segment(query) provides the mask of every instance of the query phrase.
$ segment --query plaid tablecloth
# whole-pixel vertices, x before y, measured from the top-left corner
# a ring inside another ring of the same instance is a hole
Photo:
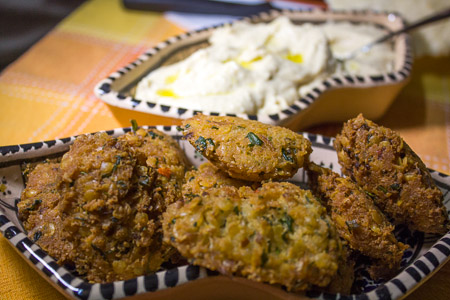
[[[94,85],[120,67],[132,61],[148,48],[173,35],[181,33],[184,29],[171,22],[161,14],[155,13],[125,10],[119,0],[93,0],[87,2],[67,18],[19,59],[0,74],[0,146],[40,141],[109,129],[130,126],[130,120],[135,119],[141,125],[169,125],[175,122],[164,118],[108,106],[93,95]],[[398,131],[429,167],[449,174],[450,147],[450,58],[421,58],[415,63],[412,79],[383,118],[377,122]],[[0,299],[64,299],[61,295],[44,280],[10,247],[5,239],[0,237]],[[342,124],[324,124],[309,129],[309,131],[330,135],[337,134]],[[432,279],[440,288],[444,284],[450,287],[449,269],[447,265],[439,274],[438,280]],[[412,296],[421,296],[417,291]]]

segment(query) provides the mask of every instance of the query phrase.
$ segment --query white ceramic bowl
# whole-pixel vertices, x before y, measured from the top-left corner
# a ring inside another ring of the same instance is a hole
[[[298,99],[288,108],[271,115],[261,113],[256,115],[237,114],[240,118],[258,120],[265,123],[285,126],[295,130],[300,130],[312,125],[324,122],[342,122],[354,117],[359,113],[363,113],[365,117],[375,120],[381,117],[391,104],[401,89],[408,81],[413,61],[407,35],[403,34],[393,39],[393,48],[395,52],[395,71],[391,73],[375,74],[368,76],[347,75],[333,76],[319,83],[304,97]],[[199,48],[208,45],[208,39],[212,32],[222,25],[184,33],[169,39],[148,50],[133,62],[121,68],[97,84],[93,92],[101,99],[112,106],[178,119],[185,119],[191,117],[198,112],[209,115],[236,115],[171,106],[141,100],[134,97],[134,90],[138,82],[151,71],[161,66],[170,64],[182,60]],[[369,11],[330,11],[322,9],[313,9],[305,11],[275,10],[242,19],[254,23],[270,21],[281,15],[289,17],[294,23],[299,24],[307,22],[318,23],[329,21],[344,21],[374,24],[387,30],[395,30],[403,27],[403,20],[395,14]]]

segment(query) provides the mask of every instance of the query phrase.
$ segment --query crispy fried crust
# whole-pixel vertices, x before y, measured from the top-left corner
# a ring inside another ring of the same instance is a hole
[[[445,233],[448,229],[448,215],[443,203],[443,195],[432,179],[430,174],[421,160],[403,140],[400,136],[390,129],[380,126],[360,115],[358,117],[350,120],[344,124],[342,132],[336,137],[335,146],[343,173],[357,182],[374,200],[377,206],[398,223],[403,223],[408,225],[410,229],[431,233]]]
[[[183,197],[186,201],[197,195],[210,188],[218,188],[224,186],[232,186],[238,188],[242,186],[248,185],[252,184],[252,182],[231,178],[228,174],[222,171],[209,162],[205,162],[198,167],[198,169],[186,172],[185,179],[185,183],[182,188]]]
[[[190,262],[226,274],[241,275],[257,281],[284,285],[290,290],[303,290],[312,285],[325,286],[329,284],[330,280],[336,273],[342,249],[335,229],[326,213],[326,210],[310,192],[286,182],[264,183],[258,190],[253,190],[249,187],[236,188],[231,186],[210,189],[184,203],[179,202],[169,206],[165,214],[163,223],[165,240],[172,243]]]
[[[260,181],[268,179],[286,179],[292,177],[302,165],[312,151],[310,142],[302,136],[285,128],[269,125],[254,121],[231,117],[197,115],[192,118],[188,119],[183,122],[185,138],[210,161],[219,168],[225,170],[231,177],[251,181]]]
[[[139,129],[136,133],[129,133],[118,138],[113,138],[104,133],[80,136],[74,143],[69,152],[64,155],[60,163],[39,165],[30,175],[27,186],[18,205],[19,213],[29,237],[36,241],[40,246],[62,264],[73,264],[81,275],[85,275],[90,282],[108,282],[127,279],[158,270],[163,262],[167,260],[176,251],[172,247],[161,242],[162,238],[161,218],[166,206],[180,199],[186,164],[184,155],[173,139],[159,131]]]
[[[319,166],[311,162],[308,166],[308,175],[310,179],[310,185],[314,192],[319,198],[323,199],[336,226],[340,237],[347,241],[350,247],[373,259],[375,264],[383,266],[380,270],[384,273],[371,274],[378,278],[383,277],[389,277],[399,269],[404,250],[409,247],[397,241],[393,233],[394,227],[376,206],[371,198],[350,179],[342,177],[328,169]]]

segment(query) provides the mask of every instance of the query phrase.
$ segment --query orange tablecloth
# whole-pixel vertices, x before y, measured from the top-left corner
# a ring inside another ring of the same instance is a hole
[[[173,121],[132,111],[110,107],[95,97],[93,93],[94,85],[120,67],[132,61],[148,48],[173,35],[181,33],[183,29],[167,21],[161,14],[123,10],[119,0],[93,0],[85,3],[19,59],[0,74],[0,146],[46,140],[102,130],[130,126],[129,119],[136,119],[140,125],[170,125]],[[407,142],[422,158],[426,165],[449,174],[450,145],[450,58],[437,59],[421,59],[415,64],[411,81],[398,97],[384,117],[377,122],[399,132]],[[24,262],[3,237],[0,237],[0,300],[7,299],[64,299],[61,295]],[[446,299],[450,293],[450,264],[448,264],[407,299]],[[324,124],[307,130],[332,136],[339,131],[341,124]]]

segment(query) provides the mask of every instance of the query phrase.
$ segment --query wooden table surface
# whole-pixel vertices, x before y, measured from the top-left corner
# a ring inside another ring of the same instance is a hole
[[[119,68],[129,63],[150,47],[169,37],[183,32],[184,28],[170,22],[161,14],[156,13],[124,10],[119,0],[89,0],[68,17],[51,32],[0,74],[0,146],[40,141],[109,129],[130,126],[129,119],[135,119],[141,125],[170,125],[178,122],[164,118],[112,107],[97,99],[93,93],[95,84]],[[450,59],[446,57],[436,58],[422,58],[416,60],[411,80],[378,123],[396,130],[429,167],[448,174],[450,158]],[[36,274],[12,249],[4,238],[0,236],[0,299],[35,299],[39,300],[62,299],[62,295]],[[450,263],[446,263],[437,273],[405,298],[409,300],[430,299],[450,299]],[[341,124],[324,124],[304,130],[333,136],[341,129]]]

